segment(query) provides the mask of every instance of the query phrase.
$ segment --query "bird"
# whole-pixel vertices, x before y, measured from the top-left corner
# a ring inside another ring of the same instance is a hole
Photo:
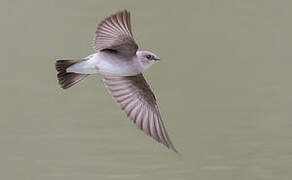
[[[131,16],[129,10],[123,10],[111,15],[107,17],[98,24],[93,45],[95,52],[87,57],[79,59],[57,59],[55,66],[57,73],[57,79],[62,89],[68,89],[86,77],[93,74],[102,74],[105,87],[119,105],[122,110],[127,116],[138,128],[158,142],[177,153],[178,153],[167,132],[159,111],[155,96],[150,87],[143,76],[143,72],[152,66],[156,62],[161,59],[152,52],[144,50],[139,51],[138,46],[133,37],[131,25]]]

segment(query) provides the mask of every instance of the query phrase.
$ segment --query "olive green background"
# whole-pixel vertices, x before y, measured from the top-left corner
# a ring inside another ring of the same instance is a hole
[[[123,1],[95,0],[73,1],[58,0],[42,1],[35,0],[17,1],[1,0],[0,5],[0,46],[1,50],[0,73],[0,179],[11,180],[83,180],[102,179],[107,180],[118,179],[189,180],[193,179],[208,180],[250,180],[273,179],[290,180],[292,176],[292,95],[291,77],[292,73],[292,1],[277,0],[221,0],[167,1],[146,0],[142,1]],[[124,9],[131,10],[134,36],[141,49],[150,50],[156,53],[162,60],[147,71],[145,75],[157,97],[163,118],[173,142],[182,155],[178,155],[152,140],[136,129],[120,110],[102,84],[100,75],[91,76],[69,90],[61,90],[56,81],[54,63],[56,58],[81,58],[93,53],[92,42],[97,25],[104,17]]]

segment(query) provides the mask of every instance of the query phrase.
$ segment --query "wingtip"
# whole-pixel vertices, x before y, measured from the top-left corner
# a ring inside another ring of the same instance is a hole
[[[112,15],[105,17],[107,18],[111,18],[111,17],[116,15],[119,14],[123,14],[123,13],[131,15],[129,14],[131,14],[129,10],[125,9],[121,10],[120,10],[115,13],[111,14]]]
[[[119,12],[123,12],[130,13],[130,11],[126,9],[124,9]]]
[[[176,154],[181,155],[181,154],[175,147],[171,142],[168,147],[169,149],[173,150]]]

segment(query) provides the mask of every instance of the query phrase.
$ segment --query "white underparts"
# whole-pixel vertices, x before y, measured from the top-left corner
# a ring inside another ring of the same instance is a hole
[[[128,57],[118,56],[117,55],[105,52],[97,52],[85,58],[86,60],[77,63],[72,65],[65,70],[68,72],[72,72],[82,74],[92,74],[99,73],[103,75],[124,76],[129,76],[136,75],[142,72],[143,70],[140,63],[136,56],[135,55],[132,59],[128,59]]]
[[[68,72],[72,72],[82,74],[94,74],[99,72],[97,67],[97,63],[95,57],[94,59],[94,55],[89,55],[91,56],[86,57],[87,60],[82,61],[72,65],[65,70]]]

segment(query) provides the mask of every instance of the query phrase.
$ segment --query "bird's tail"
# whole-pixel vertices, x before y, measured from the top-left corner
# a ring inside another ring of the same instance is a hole
[[[67,72],[66,69],[72,65],[83,61],[86,59],[79,59],[77,60],[57,60],[55,64],[55,67],[58,73],[57,76],[58,81],[62,88],[65,89],[69,88],[77,83],[89,75],[87,74],[82,74],[71,72]]]

